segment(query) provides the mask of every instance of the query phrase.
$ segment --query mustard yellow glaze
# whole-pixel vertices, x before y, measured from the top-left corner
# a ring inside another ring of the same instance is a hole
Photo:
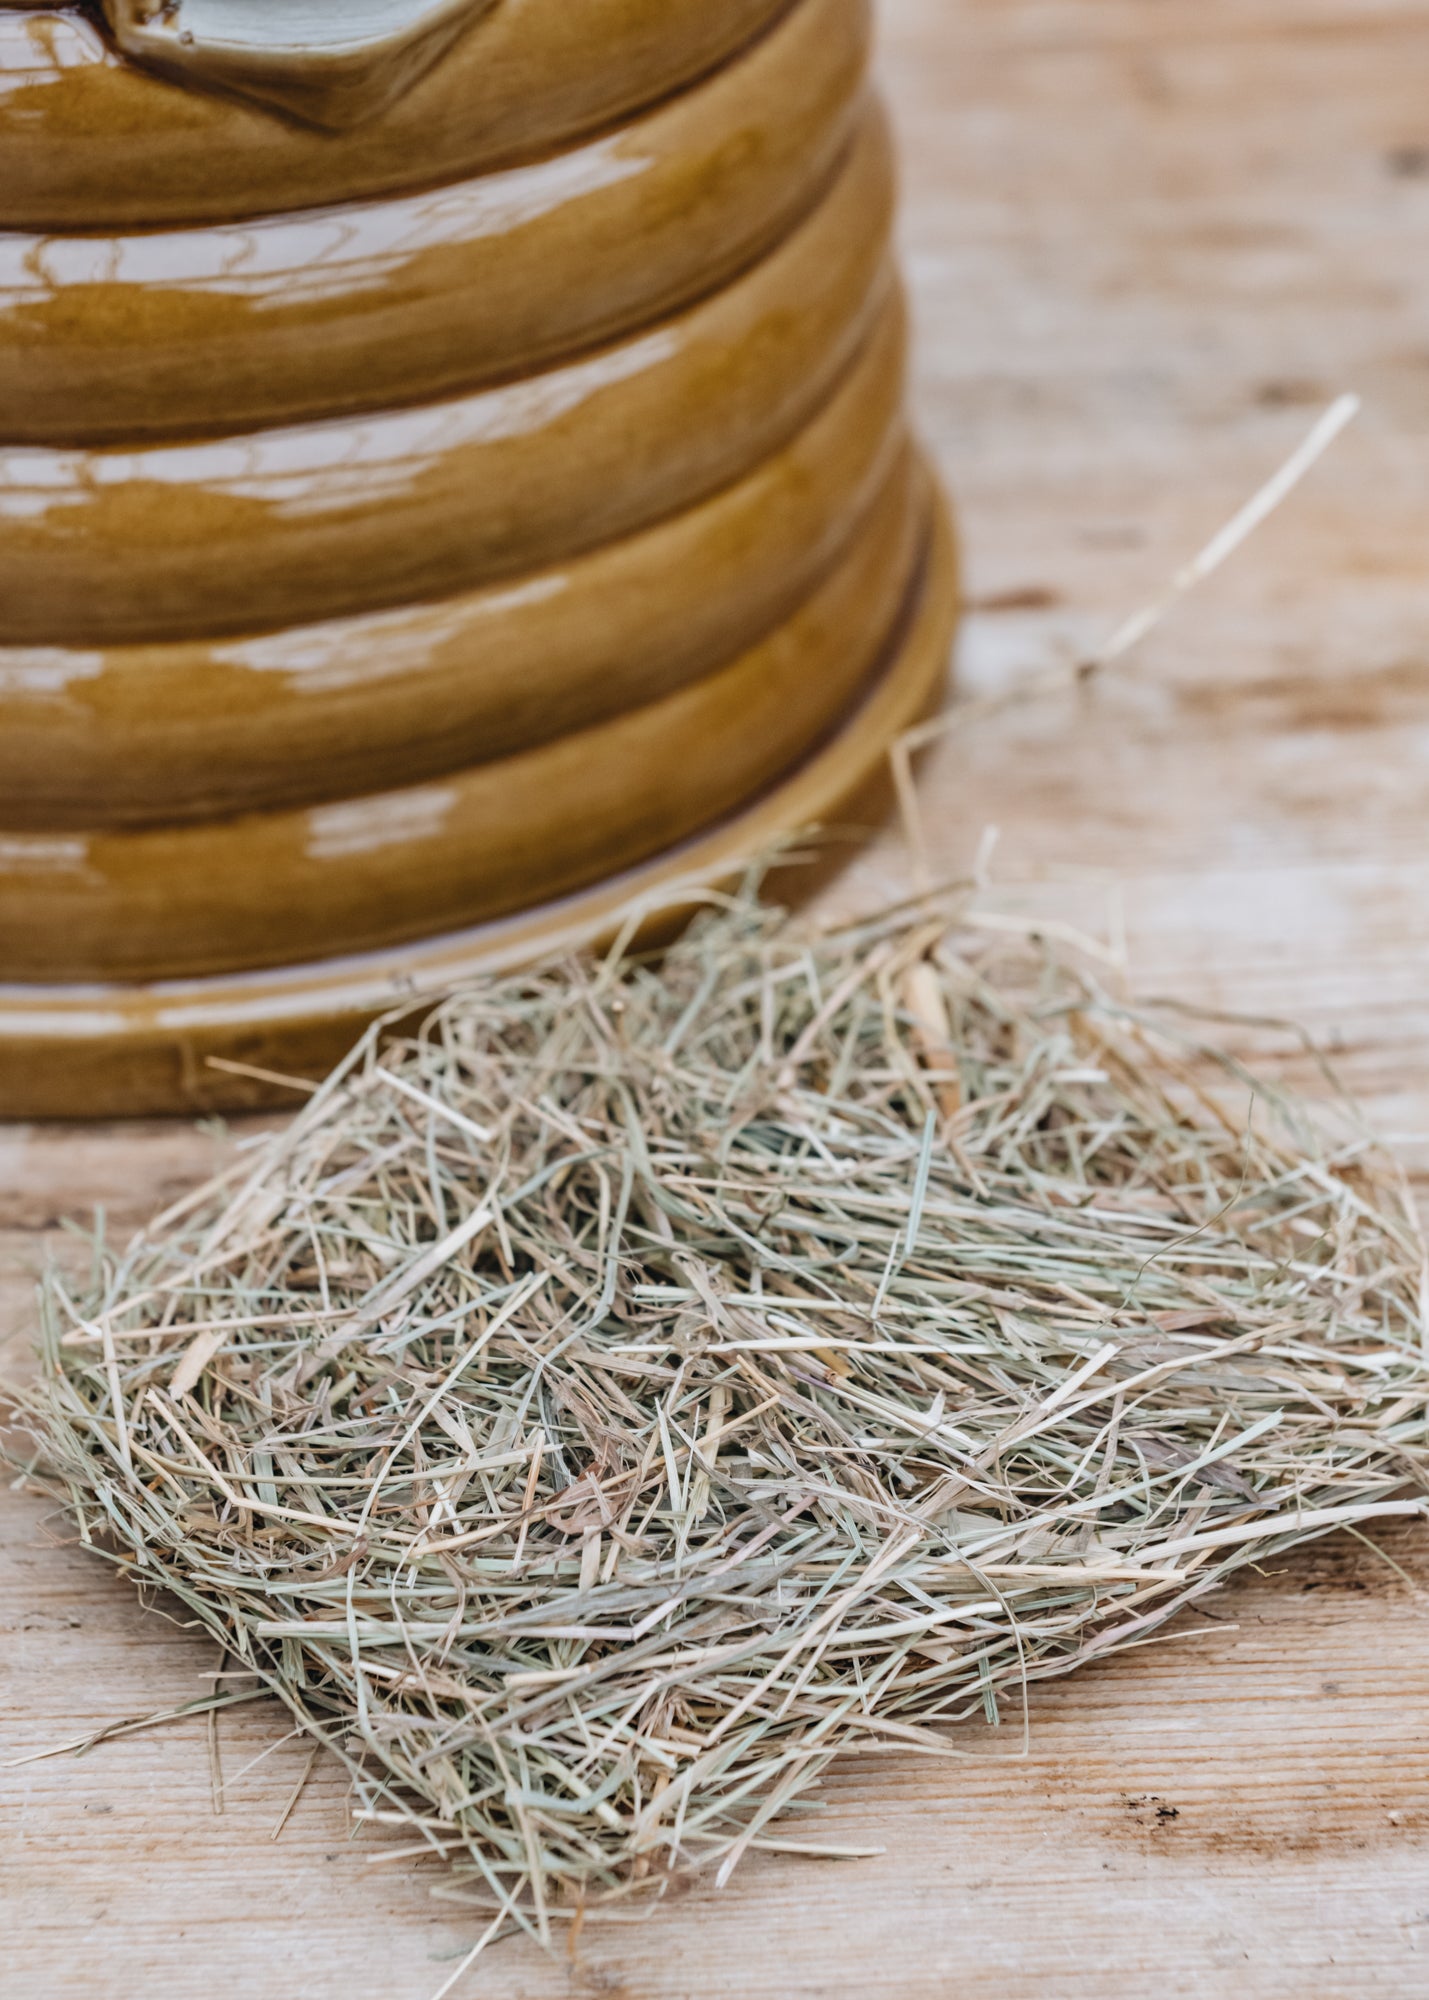
[[[887,647],[926,536],[927,493],[906,473],[888,487],[842,559],[794,616],[729,665],[640,709],[514,757],[411,788],[295,811],[125,833],[8,835],[0,843],[0,960],[12,977],[37,980],[148,979],[204,975],[380,947],[487,919],[562,895],[637,864],[732,812],[794,766],[846,713]]]
[[[88,18],[71,8],[0,10],[0,227],[92,229],[231,219],[343,201],[462,178],[560,146],[574,135],[616,122],[714,68],[784,13],[791,0],[505,0],[378,120],[342,134],[313,131],[248,103],[175,84],[119,58]]]
[[[938,502],[932,553],[894,651],[842,725],[786,778],[707,832],[598,887],[511,918],[382,953],[226,978],[153,984],[0,987],[0,1117],[23,1118],[146,1115],[174,1111],[224,1110],[300,1101],[294,1092],[212,1065],[211,1058],[288,1075],[320,1077],[373,1018],[397,1010],[416,1011],[455,983],[612,935],[634,907],[658,912],[644,927],[657,936],[700,900],[701,885],[728,878],[781,837],[817,825],[865,824],[883,815],[881,778],[890,744],[939,697],[957,612],[957,574],[947,513]]]
[[[530,164],[402,197],[223,225],[122,234],[0,235],[0,440],[86,444],[244,430],[436,399],[502,376],[529,375],[562,355],[615,338],[712,290],[765,250],[816,202],[850,139],[867,51],[868,0],[809,0],[717,74],[617,131]]]
[[[732,658],[790,612],[834,560],[902,451],[904,316],[895,298],[833,398],[786,449],[697,507],[569,563],[469,594],[326,623],[216,640],[112,648],[0,646],[0,829],[58,830],[183,819],[322,800],[409,784],[519,750],[644,704]]]
[[[230,438],[113,450],[22,448],[0,451],[0,600],[12,643],[105,643],[279,627],[435,597],[549,564],[650,523],[741,477],[805,423],[852,361],[891,283],[885,247],[893,195],[887,127],[872,114],[836,184],[807,221],[746,275],[685,313],[574,362],[452,401]]]

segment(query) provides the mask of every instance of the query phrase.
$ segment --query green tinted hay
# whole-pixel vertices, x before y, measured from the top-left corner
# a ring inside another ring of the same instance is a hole
[[[819,1847],[816,1823],[769,1831],[842,1753],[956,1754],[965,1721],[1021,1721],[1029,1684],[1145,1638],[1233,1571],[1338,1525],[1420,1508],[1426,1459],[1424,1252],[1395,1170],[1342,1113],[1334,1130],[1180,1032],[1114,1006],[1065,953],[925,902],[822,936],[747,895],[710,906],[664,960],[578,958],[459,992],[414,1033],[371,1035],[288,1128],[109,1262],[92,1297],[47,1287],[44,1378],[32,1411],[52,1478],[89,1539],[147,1585],[163,1587],[351,1768],[359,1816],[402,1851],[444,1857],[473,1901],[546,1935],[553,1915],[702,1870],[726,1877],[752,1845]]]

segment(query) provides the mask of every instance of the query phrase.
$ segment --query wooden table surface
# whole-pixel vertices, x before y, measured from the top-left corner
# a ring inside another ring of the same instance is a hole
[[[1249,550],[1154,637],[1131,674],[1083,696],[1025,706],[944,744],[924,779],[928,841],[940,865],[966,866],[994,826],[993,895],[1125,937],[1133,987],[1308,1024],[1421,1175],[1429,1164],[1429,169],[1429,6],[1414,0],[884,0],[884,67],[900,116],[907,164],[906,245],[919,316],[921,416],[962,504],[975,606],[963,643],[964,684],[983,689],[1077,654],[1159,585],[1283,457],[1334,393],[1360,390],[1365,416]],[[836,1864],[761,1857],[725,1893],[695,1892],[636,1926],[587,1925],[574,1963],[506,1942],[461,1981],[457,1995],[669,2000],[1227,1995],[1356,2000],[1429,1991],[1429,1530],[1384,1537],[1397,1568],[1346,1538],[1248,1580],[1178,1638],[1037,1693],[1030,1755],[994,1736],[959,1764],[881,1761],[829,1784],[830,1826],[884,1846],[882,1859]],[[205,1729],[189,1723],[0,1775],[0,1985],[9,2000],[182,2000],[211,1991],[233,2000],[429,2000],[478,1928],[413,1874],[370,1867],[349,1838],[340,1775],[319,1765],[278,1842],[269,1837],[306,1757],[266,1706],[230,1713],[219,1730],[224,1812],[214,1816]],[[0,1575],[0,1757],[194,1696],[212,1651],[145,1612],[30,1499],[6,1494]],[[63,1224],[101,1202],[123,1230],[222,1155],[223,1134],[160,1126],[0,1134],[0,1311],[23,1332],[36,1267],[78,1253]],[[841,893],[863,895],[900,877],[897,844],[887,838],[854,868]],[[1286,1033],[1233,1030],[1283,1072],[1298,1067]]]

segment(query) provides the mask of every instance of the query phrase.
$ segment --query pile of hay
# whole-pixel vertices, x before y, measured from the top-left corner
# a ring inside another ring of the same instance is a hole
[[[624,954],[568,961],[461,991],[415,1032],[372,1034],[281,1135],[142,1236],[83,1300],[48,1286],[44,1379],[31,1411],[51,1477],[90,1540],[147,1585],[164,1587],[351,1767],[360,1818],[457,1867],[476,1902],[547,1935],[551,1914],[698,1869],[728,1874],[752,1845],[818,1847],[767,1833],[840,1753],[947,1749],[950,1724],[1020,1712],[1028,1684],[1145,1637],[1236,1569],[1338,1525],[1419,1509],[1426,1482],[1425,1255],[1393,1169],[1359,1136],[1317,1137],[1302,1112],[1179,1036],[1122,1012],[1052,948],[924,902],[828,935],[802,928],[747,896],[712,904],[661,962]]]

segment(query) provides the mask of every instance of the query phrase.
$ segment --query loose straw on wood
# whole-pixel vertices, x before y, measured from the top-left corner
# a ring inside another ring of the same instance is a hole
[[[931,874],[913,774],[913,758],[936,741],[1029,700],[1067,692],[1124,663],[1183,600],[1223,567],[1291,496],[1361,413],[1360,396],[1347,392],[1337,397],[1279,468],[1174,576],[1157,596],[1122,621],[1091,656],[1033,673],[989,696],[957,703],[902,733],[890,752],[892,778],[908,842],[913,879],[920,888],[928,884]]]
[[[1235,1570],[1337,1526],[1421,1510],[1426,1484],[1425,1256],[1396,1172],[1352,1125],[1323,1132],[1292,1099],[1248,1087],[1235,1063],[1113,1005],[1064,950],[977,925],[928,900],[826,935],[763,908],[751,891],[708,908],[662,961],[580,958],[462,990],[417,1030],[374,1031],[285,1131],[110,1262],[93,1297],[47,1287],[44,1376],[30,1412],[50,1478],[91,1541],[147,1585],[161,1585],[351,1768],[361,1818],[403,1853],[444,1857],[492,1920],[548,1934],[553,1917],[697,1870],[724,1880],[755,1845],[822,1851],[816,1828],[769,1836],[842,1753],[955,1753],[964,1721],[1020,1722],[1031,1683],[1145,1638]]]

